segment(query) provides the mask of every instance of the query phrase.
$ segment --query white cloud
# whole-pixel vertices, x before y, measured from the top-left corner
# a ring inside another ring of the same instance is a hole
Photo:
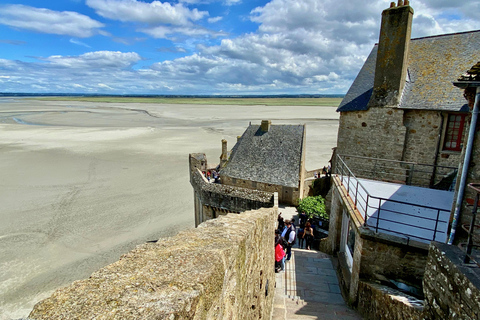
[[[222,20],[223,18],[224,17],[218,16],[216,17],[208,18],[207,22],[208,21],[210,23],[215,23]]]
[[[160,26],[150,28],[142,28],[138,30],[155,38],[175,39],[177,35],[187,36],[194,38],[198,37],[207,36],[215,38],[226,35],[226,33],[220,32],[216,32],[205,28],[199,27],[182,27]]]
[[[61,35],[67,35],[82,38],[90,37],[101,32],[100,28],[105,26],[101,23],[94,20],[87,16],[75,12],[65,11],[61,12],[52,10],[21,5],[5,5],[0,7],[0,23],[12,27],[40,33],[56,34]]]
[[[134,52],[95,51],[76,56],[51,56],[34,63],[0,59],[0,77],[5,91],[23,91],[27,88],[40,91],[78,92],[141,93],[170,93],[193,94],[228,93],[342,93],[346,92],[378,38],[382,10],[388,8],[389,2],[374,0],[362,6],[346,0],[274,0],[251,11],[250,20],[259,26],[255,31],[232,38],[225,38],[213,46],[202,45],[202,39],[211,39],[216,36],[227,37],[225,33],[195,26],[198,11],[188,9],[184,4],[200,3],[195,0],[190,0],[175,4],[156,2],[149,3],[131,0],[88,0],[88,4],[100,14],[111,19],[132,22],[136,29],[154,38],[167,38],[175,40],[173,47],[163,47],[157,50],[182,53],[193,52],[190,56],[162,62],[140,62],[142,57]],[[480,25],[476,18],[480,14],[479,1],[416,0],[411,2],[415,10],[413,29],[413,37],[480,29]],[[177,24],[168,22],[167,8],[180,17]],[[141,69],[135,69],[137,62]],[[208,15],[201,13],[202,19]]]
[[[141,60],[141,58],[137,53],[131,52],[127,53],[106,51],[98,51],[96,52],[91,52],[83,54],[79,56],[51,56],[46,58],[42,58],[42,60],[48,62],[50,67],[56,67],[78,69],[83,69],[90,70],[88,69],[123,68],[131,67],[135,63]]]
[[[208,15],[208,12],[195,9],[191,10],[183,5],[179,3],[173,5],[168,2],[155,1],[148,3],[135,0],[87,0],[86,4],[92,8],[101,16],[114,20],[146,23],[153,25],[160,24],[183,25],[187,25],[192,21],[197,21]]]
[[[240,0],[225,0],[224,3],[225,5],[230,6],[237,5],[243,2]]]
[[[69,42],[77,45],[83,46],[88,48],[92,48],[90,46],[85,43],[80,41],[76,39],[73,39],[73,38],[69,40]]]

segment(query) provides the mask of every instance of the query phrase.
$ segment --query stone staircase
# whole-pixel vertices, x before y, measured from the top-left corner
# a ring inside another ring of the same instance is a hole
[[[362,319],[358,314],[346,305],[340,291],[336,274],[330,256],[313,250],[304,250],[303,249],[292,249],[292,256],[291,260],[287,262],[285,271],[276,274],[276,284],[272,320],[282,320],[327,319]]]

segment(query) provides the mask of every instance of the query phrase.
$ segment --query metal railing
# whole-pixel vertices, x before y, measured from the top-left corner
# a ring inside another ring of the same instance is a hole
[[[437,189],[440,182],[446,184],[451,183],[457,172],[458,168],[454,167],[433,165],[402,161],[347,155],[340,155],[344,161],[355,174],[358,178],[364,178],[404,184]],[[446,186],[443,190],[449,190]]]
[[[369,193],[365,187],[361,182],[353,173],[344,160],[344,156],[336,155],[335,172],[339,177],[358,211],[362,216],[364,220],[364,226],[371,228],[377,233],[380,232],[394,234],[408,240],[427,241],[431,241],[440,238],[446,237],[446,231],[449,220],[450,210],[442,208],[422,205],[375,196]],[[415,212],[422,212],[426,215],[414,215]],[[410,231],[407,233],[398,230],[403,228]],[[430,236],[420,236],[419,233],[428,234]]]

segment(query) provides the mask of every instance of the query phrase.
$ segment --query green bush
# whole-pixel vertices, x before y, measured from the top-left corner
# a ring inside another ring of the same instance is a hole
[[[300,201],[297,210],[299,213],[304,211],[308,218],[319,217],[325,219],[330,219],[326,211],[324,198],[321,196],[308,196],[301,200]]]

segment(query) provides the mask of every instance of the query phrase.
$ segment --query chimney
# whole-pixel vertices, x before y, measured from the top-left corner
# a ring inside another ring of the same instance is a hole
[[[223,168],[227,162],[228,160],[227,142],[227,140],[223,139],[222,139],[222,152],[220,158],[220,168]]]
[[[414,12],[412,7],[409,6],[409,1],[398,0],[397,7],[393,1],[389,8],[383,11],[376,63],[373,93],[368,105],[370,107],[394,106],[399,104],[406,79],[408,63],[409,44],[410,42],[412,21]]]
[[[261,131],[266,132],[268,132],[270,128],[271,124],[271,121],[269,120],[262,120],[261,125]]]

